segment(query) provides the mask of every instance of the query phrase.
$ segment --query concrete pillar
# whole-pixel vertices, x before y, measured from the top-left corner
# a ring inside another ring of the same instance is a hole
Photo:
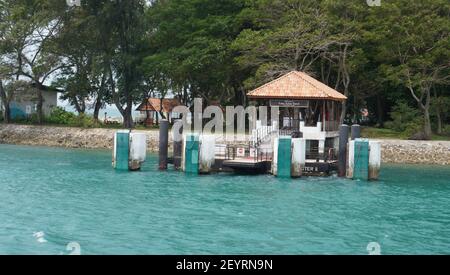
[[[202,135],[200,138],[201,142],[200,147],[199,158],[200,166],[199,171],[201,174],[205,174],[210,173],[213,166],[215,162],[215,146],[216,142],[215,137],[214,135]]]
[[[168,164],[168,149],[169,125],[169,121],[167,120],[161,120],[160,122],[160,126],[159,147],[159,169],[162,170],[167,170]]]
[[[185,136],[184,140],[183,171],[189,174],[198,174],[199,172],[199,138],[198,134],[189,134]]]
[[[175,170],[179,170],[182,166],[182,158],[183,152],[182,154],[183,146],[183,141],[181,140],[177,140],[174,136],[173,141],[173,160],[174,168]],[[180,130],[180,134],[182,134],[182,127]],[[174,122],[176,123],[179,122],[181,120],[178,120]]]
[[[292,151],[292,141],[291,137],[280,137],[278,140],[278,149],[277,170],[277,176],[280,177],[291,177],[291,173]]]
[[[120,130],[115,133],[114,137],[113,160],[113,167],[117,170],[128,171],[129,169],[129,159],[130,147],[129,149],[130,143],[129,141],[130,137],[130,131],[128,130]]]
[[[339,155],[338,160],[338,172],[340,177],[345,177],[346,175],[347,159],[347,150],[349,135],[349,126],[344,124],[340,126],[339,139],[339,146],[338,151]]]
[[[351,139],[353,140],[361,138],[361,126],[357,124],[353,125],[352,124],[351,131]]]
[[[362,180],[367,181],[369,178],[369,140],[358,139],[356,141],[355,139],[354,152],[354,158],[353,179],[358,180]]]
[[[278,148],[279,138],[274,138],[273,143],[273,155],[272,166],[272,170],[271,168],[272,175],[277,176],[278,172],[277,170],[278,166]]]
[[[354,155],[355,141],[350,141],[348,145],[347,153],[348,151],[347,160],[347,169],[346,174],[347,178],[352,179],[353,179],[354,165]]]
[[[131,132],[130,137],[130,170],[134,171],[139,170],[141,169],[141,165],[145,162],[146,158],[147,148],[147,135],[144,133]]]
[[[378,180],[379,178],[380,171],[381,165],[381,143],[377,141],[370,141],[369,144],[370,149],[369,156],[369,180]]]
[[[299,139],[292,139],[292,157],[291,172],[291,176],[295,178],[296,177],[301,177],[303,173],[303,168],[305,167],[306,161],[306,141],[307,140],[298,138]]]

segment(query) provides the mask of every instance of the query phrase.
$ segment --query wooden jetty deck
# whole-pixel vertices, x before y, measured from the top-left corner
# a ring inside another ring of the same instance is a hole
[[[233,171],[249,173],[266,173],[270,170],[272,161],[270,160],[256,160],[253,158],[239,158],[237,159],[223,160],[222,165],[222,166],[233,170]]]

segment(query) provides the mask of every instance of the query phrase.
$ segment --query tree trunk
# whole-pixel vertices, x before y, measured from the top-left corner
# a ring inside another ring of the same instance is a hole
[[[98,96],[96,100],[94,108],[94,112],[93,117],[96,122],[99,122],[99,113],[102,106],[102,102],[100,98],[100,96]]]
[[[442,120],[441,114],[438,110],[437,112],[437,134],[442,134],[443,130],[442,129],[442,123],[443,125]]]
[[[133,108],[131,96],[128,92],[127,97],[127,107],[125,108],[124,117],[124,121],[123,126],[128,129],[132,129],[134,125],[133,121],[132,112],[132,106]]]
[[[4,108],[4,112],[3,117],[5,123],[10,123],[11,121],[11,117],[9,101],[5,91],[3,87],[3,84],[1,80],[0,81],[0,95],[2,103]]]
[[[433,87],[434,92],[434,96],[436,103],[436,108],[437,126],[437,134],[442,134],[442,121],[441,110],[438,101],[439,100],[437,94],[436,87]]]
[[[380,94],[377,94],[377,121],[380,128],[383,128],[384,126],[384,115],[383,100]]]
[[[424,117],[424,130],[425,138],[429,141],[432,137],[431,121],[430,114],[431,94],[430,88],[429,87],[426,91],[426,101],[425,105],[421,106],[423,107]]]
[[[430,140],[432,136],[431,121],[430,116],[429,107],[425,107],[424,110],[424,130],[425,138],[428,140]]]
[[[44,100],[43,98],[43,94],[42,92],[43,88],[41,83],[37,83],[37,100],[38,98],[37,107],[37,112],[38,124],[43,124],[44,120],[43,105]]]

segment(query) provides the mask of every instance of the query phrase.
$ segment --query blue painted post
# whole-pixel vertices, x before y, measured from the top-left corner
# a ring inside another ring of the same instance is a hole
[[[354,164],[353,179],[359,180],[363,180],[367,181],[369,178],[369,142],[364,140],[356,139],[354,145]]]
[[[280,137],[279,140],[278,147],[277,176],[286,178],[291,177],[292,153],[291,154],[292,141],[291,137]]]
[[[130,132],[127,130],[123,131],[118,131],[115,136],[114,161],[113,165],[116,170],[120,170],[127,171],[129,170],[129,162],[130,146],[129,142],[130,138]]]
[[[191,174],[199,174],[199,136],[194,134],[188,134],[186,135],[185,156],[185,172]]]

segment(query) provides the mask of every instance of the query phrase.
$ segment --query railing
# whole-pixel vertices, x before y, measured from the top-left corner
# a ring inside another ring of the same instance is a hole
[[[226,150],[225,159],[228,160],[236,160],[238,157],[237,150],[239,149],[243,149],[245,150],[244,155],[239,158],[248,159],[253,159],[254,162],[266,161],[270,161],[272,158],[273,152],[267,151],[268,150],[265,151],[260,148],[256,147],[253,147],[250,143],[249,145],[245,147],[237,145],[227,145]]]
[[[253,130],[252,132],[251,141],[253,146],[256,147],[260,146],[263,143],[269,139],[272,135],[273,134],[277,132],[277,128],[276,124],[271,126],[260,126]]]

